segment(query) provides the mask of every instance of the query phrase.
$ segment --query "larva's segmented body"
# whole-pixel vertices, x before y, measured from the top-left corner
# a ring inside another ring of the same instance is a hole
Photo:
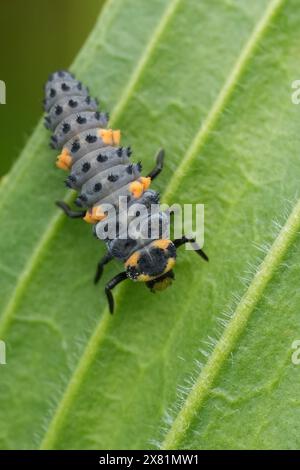
[[[106,242],[108,253],[99,263],[95,281],[100,278],[104,265],[113,258],[117,258],[125,262],[125,270],[110,281],[105,288],[111,312],[113,311],[113,301],[111,290],[115,285],[127,278],[138,281],[144,281],[153,291],[165,288],[174,276],[172,272],[176,257],[176,247],[188,241],[185,237],[173,243],[164,236],[168,229],[168,215],[159,210],[151,211],[152,205],[160,203],[158,193],[149,189],[150,182],[161,172],[163,161],[163,150],[158,153],[156,168],[146,177],[141,176],[141,163],[134,164],[130,163],[131,149],[120,147],[120,131],[107,129],[108,115],[98,110],[98,101],[89,96],[89,91],[68,71],[58,71],[50,76],[45,86],[45,94],[44,107],[46,112],[45,125],[52,133],[50,147],[61,150],[56,163],[59,168],[71,171],[65,182],[67,186],[78,191],[78,196],[75,203],[84,210],[77,212],[73,211],[63,202],[57,203],[72,219],[81,217],[87,222],[94,224],[94,234]],[[140,221],[135,237],[130,236],[127,223],[134,221],[138,216]],[[114,225],[110,223],[112,219],[109,212],[105,209],[108,205],[112,206],[116,214]],[[158,228],[155,234],[149,233],[153,225]],[[125,215],[127,220],[125,228],[121,223]],[[119,201],[126,201],[125,210]]]

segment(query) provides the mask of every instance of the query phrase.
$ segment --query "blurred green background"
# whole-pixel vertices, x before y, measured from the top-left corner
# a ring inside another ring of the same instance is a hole
[[[0,105],[0,177],[8,172],[12,164],[16,159],[42,113],[41,103],[43,96],[43,85],[49,73],[60,68],[67,68],[84,42],[95,22],[105,0],[0,0],[0,45],[1,49],[0,78],[6,82],[6,105]]]

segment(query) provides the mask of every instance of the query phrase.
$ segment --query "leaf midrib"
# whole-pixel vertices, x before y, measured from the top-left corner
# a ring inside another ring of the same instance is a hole
[[[175,174],[171,179],[164,193],[164,198],[167,202],[173,195],[188,167],[205,143],[236,87],[239,80],[254,52],[257,45],[266,31],[272,20],[286,0],[272,0],[259,21],[237,60],[228,78],[212,106],[203,124],[193,140]],[[111,319],[106,308],[105,308],[99,324],[89,340],[76,369],[73,373],[63,396],[57,407],[41,445],[41,449],[51,448],[55,441],[55,436],[64,418],[88,368],[91,363],[99,346],[104,338]],[[157,29],[158,36],[150,41],[152,48],[146,47],[147,57],[142,57],[129,82],[120,105],[114,110],[112,121],[117,120],[133,92],[140,76],[155,47],[158,40],[169,20],[170,15],[167,20],[163,17]],[[194,410],[190,410],[189,399],[191,392],[187,398],[164,441],[162,448],[173,448],[181,438],[188,428],[186,419],[181,429],[182,416],[187,416],[190,425]],[[211,364],[221,340],[207,362],[207,368]],[[166,11],[170,10],[174,12],[181,0],[175,0],[174,8],[168,7]],[[119,299],[125,287],[123,286],[118,290],[116,298]],[[255,281],[256,275],[246,293],[251,292],[251,287]],[[222,338],[227,334],[230,324],[226,328]],[[279,235],[273,246],[279,241]],[[261,287],[263,291],[267,284]],[[247,324],[241,323],[243,327]],[[271,276],[273,272],[271,268]],[[241,332],[235,338],[239,336]]]

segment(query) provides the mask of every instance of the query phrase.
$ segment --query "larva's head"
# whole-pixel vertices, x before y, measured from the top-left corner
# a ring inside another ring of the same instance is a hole
[[[176,261],[176,249],[172,241],[165,239],[153,240],[149,245],[136,251],[129,257],[125,263],[127,277],[135,281],[146,282],[146,284],[153,292],[164,289],[170,285],[174,276],[172,270]]]

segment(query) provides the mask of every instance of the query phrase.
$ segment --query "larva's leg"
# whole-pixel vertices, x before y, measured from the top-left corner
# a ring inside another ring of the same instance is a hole
[[[164,161],[164,157],[165,153],[163,149],[160,149],[156,155],[156,164],[152,171],[146,176],[149,177],[153,180],[159,175],[163,168]]]
[[[113,256],[108,253],[107,254],[103,256],[101,260],[99,261],[94,279],[94,283],[97,284],[99,281],[101,277],[103,272],[103,268],[107,263],[113,259]]]
[[[191,238],[190,239],[184,236],[180,239],[175,239],[173,242],[176,248],[177,248],[187,243],[191,243],[194,248],[194,251],[206,261],[209,261],[208,257],[200,247],[195,243],[195,239]]]
[[[67,204],[63,201],[56,201],[56,205],[63,210],[64,213],[70,218],[82,218],[85,216],[86,212],[87,211],[73,211],[68,204]]]
[[[105,294],[106,294],[109,306],[110,313],[113,314],[114,308],[114,301],[113,296],[111,290],[117,285],[121,282],[127,279],[128,279],[127,276],[126,272],[121,272],[113,278],[106,284],[105,289]]]

